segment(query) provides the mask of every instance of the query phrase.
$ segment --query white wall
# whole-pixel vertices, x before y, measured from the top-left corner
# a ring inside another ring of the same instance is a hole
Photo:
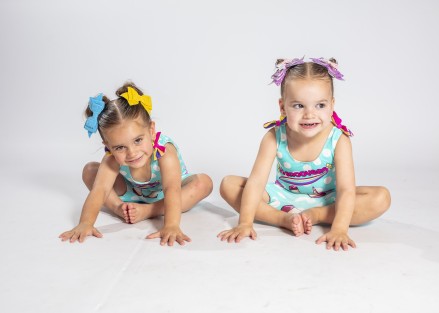
[[[217,184],[223,175],[232,174],[248,175],[264,131],[261,126],[264,122],[278,117],[277,100],[279,91],[275,85],[268,85],[277,57],[337,57],[346,82],[336,82],[336,107],[339,114],[356,135],[353,139],[357,170],[378,169],[386,173],[386,169],[439,169],[436,160],[439,156],[438,54],[439,5],[437,1],[260,1],[196,1],[82,0],[70,1],[48,0],[32,1],[2,0],[0,4],[0,85],[1,91],[0,136],[2,144],[1,163],[2,170],[10,168],[12,162],[23,161],[17,170],[25,164],[42,164],[79,172],[85,161],[101,159],[102,153],[97,136],[89,140],[83,127],[84,119],[82,114],[89,97],[101,92],[113,97],[116,89],[129,78],[153,97],[153,117],[162,131],[175,139],[180,146],[190,171],[210,173]]]

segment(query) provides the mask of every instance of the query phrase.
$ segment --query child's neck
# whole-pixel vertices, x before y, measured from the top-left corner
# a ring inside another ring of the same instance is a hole
[[[287,140],[287,144],[288,150],[293,158],[298,161],[307,162],[315,161],[320,154],[326,142],[330,132],[334,126],[331,123],[328,127],[319,133],[312,137],[304,137],[292,132],[287,126],[286,128]]]
[[[140,182],[148,182],[151,178],[151,158],[149,158],[145,165],[139,168],[131,168],[130,166],[130,172],[133,179]]]

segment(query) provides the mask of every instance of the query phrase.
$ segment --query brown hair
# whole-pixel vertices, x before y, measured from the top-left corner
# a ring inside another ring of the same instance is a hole
[[[305,63],[294,66],[288,69],[286,74],[281,84],[281,95],[283,98],[285,88],[285,84],[289,81],[293,79],[307,79],[307,78],[328,80],[330,82],[332,95],[334,93],[333,80],[331,75],[329,75],[327,68],[319,64],[312,62],[305,62]],[[284,59],[279,59],[276,61],[276,65],[282,62]],[[330,61],[336,63],[338,62],[333,58],[330,59]]]
[[[119,124],[126,119],[135,119],[140,116],[145,123],[145,125],[150,125],[151,119],[148,113],[142,105],[129,105],[128,101],[124,98],[120,96],[127,91],[129,86],[136,90],[139,95],[143,95],[143,92],[132,82],[126,82],[123,86],[116,90],[116,95],[119,97],[111,101],[107,96],[103,96],[103,100],[105,104],[103,111],[99,114],[98,119],[98,129],[102,139],[103,139],[101,130],[107,129]],[[85,112],[85,116],[88,117],[92,115],[92,112],[88,106]]]

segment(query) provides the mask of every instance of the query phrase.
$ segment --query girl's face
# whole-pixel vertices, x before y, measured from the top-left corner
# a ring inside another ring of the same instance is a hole
[[[145,125],[144,121],[140,117],[130,120],[125,120],[120,124],[103,131],[104,143],[119,164],[128,166],[131,168],[140,168],[146,166],[153,152],[153,146],[152,142],[155,137],[155,126],[154,122],[150,122],[150,125]]]
[[[317,79],[293,79],[286,83],[283,96],[279,101],[281,114],[287,116],[287,127],[295,134],[308,138],[313,137],[326,129],[331,123],[331,118],[335,101],[332,95],[331,86],[329,80]]]

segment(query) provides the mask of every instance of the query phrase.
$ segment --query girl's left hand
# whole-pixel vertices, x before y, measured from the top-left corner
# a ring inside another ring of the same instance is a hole
[[[160,245],[164,245],[173,246],[173,245],[175,241],[179,243],[181,245],[185,245],[185,241],[190,242],[191,240],[189,237],[184,234],[178,226],[165,226],[160,230],[147,236],[146,239],[150,239],[161,238]]]
[[[332,248],[336,251],[338,251],[340,247],[345,251],[347,251],[349,246],[353,247],[351,248],[356,248],[356,245],[354,241],[348,236],[346,232],[332,230],[317,239],[316,244],[320,244],[323,242],[327,242],[326,247],[328,250]]]

